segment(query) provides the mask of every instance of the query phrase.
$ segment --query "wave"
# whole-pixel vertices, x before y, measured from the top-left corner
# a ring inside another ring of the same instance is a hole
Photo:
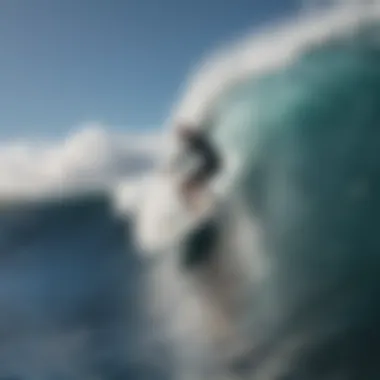
[[[366,47],[368,52],[354,50],[364,44],[375,43],[377,21],[380,17],[380,3],[376,1],[364,6],[340,5],[317,13],[301,14],[285,22],[269,26],[261,32],[256,31],[251,35],[228,46],[205,60],[190,78],[185,92],[168,121],[169,134],[166,140],[166,146],[178,144],[166,150],[158,157],[164,165],[176,160],[183,153],[175,138],[175,128],[181,120],[206,131],[222,156],[225,165],[215,184],[222,183],[223,190],[213,187],[221,199],[231,199],[235,190],[241,191],[240,181],[247,180],[250,171],[261,153],[263,142],[278,131],[286,128],[290,123],[286,118],[294,118],[307,107],[328,107],[326,97],[319,99],[319,79],[327,83],[322,96],[331,89],[329,96],[335,95],[334,88],[356,81],[358,75],[367,76],[376,75],[376,67],[366,69],[366,64],[371,62],[371,57],[364,57],[376,50],[376,45]],[[147,222],[141,223],[141,228],[148,224],[156,223],[157,231],[165,229],[163,220],[170,222],[172,214],[181,214],[178,198],[173,190],[173,181],[159,166],[153,175],[149,176],[144,197],[139,215],[144,215]],[[156,227],[152,226],[142,239],[148,238]]]
[[[378,130],[380,77],[378,36],[380,15],[380,4],[376,1],[364,8],[353,8],[340,5],[325,12],[300,17],[242,41],[211,58],[192,76],[184,95],[167,124],[174,135],[177,121],[188,121],[205,130],[226,160],[235,159],[233,170],[221,171],[220,176],[230,185],[219,197],[214,214],[220,233],[213,246],[216,261],[192,270],[182,269],[178,263],[194,231],[181,232],[168,247],[168,235],[162,236],[165,220],[171,225],[188,216],[173,202],[162,203],[164,191],[170,200],[173,189],[171,179],[157,172],[158,182],[147,190],[148,202],[141,204],[139,237],[153,251],[161,251],[156,269],[152,269],[156,290],[158,280],[164,287],[160,294],[167,306],[169,332],[177,342],[176,354],[186,356],[178,360],[181,374],[193,371],[193,378],[214,365],[214,355],[225,348],[234,350],[234,339],[253,349],[246,360],[251,360],[250,373],[265,379],[295,378],[322,378],[335,372],[356,375],[359,370],[369,374],[366,378],[376,378],[366,363],[367,357],[376,368],[374,352],[361,353],[359,339],[369,339],[370,327],[377,328],[371,314],[371,302],[379,293],[374,267],[378,268],[376,234],[374,230],[378,223],[378,148],[380,143]],[[238,219],[254,240],[231,248],[230,242],[242,239],[230,229],[236,225]],[[222,309],[231,292],[244,299],[242,308],[234,315],[234,308]],[[235,259],[234,267],[243,271],[231,282],[229,256]],[[246,277],[254,291],[247,294],[239,282]],[[220,343],[219,337],[234,330],[234,338]],[[337,362],[333,359],[343,349],[348,359]],[[221,372],[231,363],[224,356]],[[160,235],[165,242],[166,249],[160,249]],[[164,160],[176,160],[176,155],[167,155]],[[342,338],[342,329],[346,329],[347,339]],[[158,187],[164,181],[168,190]],[[323,376],[316,371],[323,365]],[[264,268],[254,274],[252,268]],[[243,320],[248,319],[241,333]],[[364,333],[355,336],[358,328]]]

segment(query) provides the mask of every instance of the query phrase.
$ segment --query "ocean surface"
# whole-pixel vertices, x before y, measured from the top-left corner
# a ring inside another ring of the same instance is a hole
[[[106,195],[98,194],[47,202],[28,203],[10,207],[4,204],[0,212],[0,342],[0,379],[129,379],[165,379],[170,365],[165,355],[165,347],[154,342],[154,332],[142,309],[141,284],[143,269],[130,235],[127,221],[116,216]]]

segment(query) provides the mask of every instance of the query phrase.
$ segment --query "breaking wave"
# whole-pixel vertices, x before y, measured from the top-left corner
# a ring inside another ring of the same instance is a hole
[[[378,260],[370,254],[377,248],[375,234],[364,233],[361,223],[363,217],[376,221],[377,198],[372,198],[373,212],[363,203],[355,203],[355,197],[366,197],[369,182],[377,189],[379,135],[378,130],[380,89],[379,46],[378,42],[380,7],[378,1],[361,7],[339,5],[325,12],[299,17],[281,25],[271,25],[269,29],[236,44],[206,61],[191,78],[185,93],[167,124],[174,134],[178,122],[189,122],[206,131],[223,156],[226,167],[219,175],[224,190],[215,193],[213,219],[220,233],[212,245],[217,264],[212,261],[201,269],[185,270],[178,263],[193,233],[191,222],[186,229],[173,230],[190,216],[179,204],[173,192],[175,180],[163,172],[157,171],[157,185],[151,183],[138,216],[137,231],[141,244],[162,257],[154,273],[154,287],[161,280],[161,306],[167,302],[166,313],[170,333],[176,335],[177,352],[188,358],[179,362],[183,373],[210,371],[217,341],[217,354],[241,346],[251,346],[253,369],[265,379],[316,377],[312,367],[326,359],[324,370],[345,373],[348,368],[365,370],[365,354],[359,352],[353,335],[347,338],[346,357],[359,360],[355,365],[348,360],[331,365],[327,358],[341,342],[339,324],[349,324],[352,310],[364,306],[354,328],[368,328],[365,323],[371,308],[368,300],[378,294],[377,281],[367,264],[357,265],[362,239],[367,236],[366,251],[372,265],[378,267]],[[231,293],[244,302],[234,314],[235,306],[225,308]],[[330,292],[336,302],[324,310],[320,300]],[[347,296],[350,281],[358,285],[358,293]],[[238,247],[229,245],[232,240],[241,240],[254,236]],[[314,268],[319,265],[325,269],[324,282]],[[162,160],[170,163],[178,157],[171,152]],[[247,232],[241,237],[241,229],[231,230],[239,221]],[[230,335],[233,330],[233,338],[221,343],[221,336]],[[342,194],[353,200],[350,205],[341,200]],[[255,295],[242,282],[242,278],[247,280]],[[365,286],[358,279],[368,274]],[[231,272],[241,273],[231,281]],[[228,367],[231,358],[221,360]],[[254,274],[251,268],[263,268]],[[231,267],[231,254],[236,262]]]

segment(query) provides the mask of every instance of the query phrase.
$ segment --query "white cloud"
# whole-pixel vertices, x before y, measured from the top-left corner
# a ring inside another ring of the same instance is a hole
[[[139,174],[149,169],[153,164],[161,147],[162,140],[160,132],[135,132],[115,133],[105,126],[98,123],[87,123],[79,127],[65,139],[61,141],[19,141],[0,143],[0,199],[28,198],[61,195],[69,192],[83,190],[91,190],[111,187],[121,179]]]

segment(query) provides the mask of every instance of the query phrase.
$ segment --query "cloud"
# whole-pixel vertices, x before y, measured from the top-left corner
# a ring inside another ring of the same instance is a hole
[[[153,166],[161,146],[161,137],[160,132],[134,132],[116,133],[106,126],[98,123],[87,123],[82,125],[64,139],[60,141],[16,141],[4,143],[0,143],[0,199],[30,198],[64,194],[68,192],[112,187],[119,180],[142,173]]]

